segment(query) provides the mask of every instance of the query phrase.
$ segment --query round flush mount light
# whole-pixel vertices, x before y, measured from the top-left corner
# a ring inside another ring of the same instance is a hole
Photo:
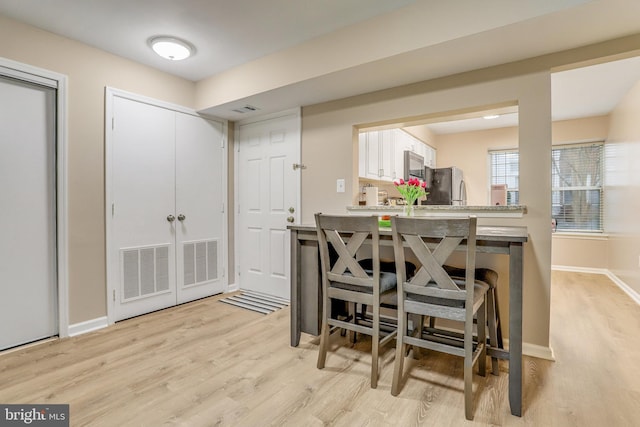
[[[160,56],[167,59],[175,61],[183,60],[192,56],[195,52],[195,48],[189,43],[183,40],[174,37],[164,36],[157,36],[149,39],[148,43],[153,50]]]

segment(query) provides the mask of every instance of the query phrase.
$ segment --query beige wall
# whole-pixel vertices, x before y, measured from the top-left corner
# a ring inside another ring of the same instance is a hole
[[[573,234],[569,233],[555,233],[552,237],[552,265],[561,268],[592,269],[605,270],[609,268],[608,243],[608,235]]]
[[[0,15],[0,56],[9,59],[63,74],[68,76],[68,196],[69,252],[69,315],[71,324],[106,316],[105,216],[104,201],[104,98],[105,85],[193,108],[195,101],[195,84],[77,42],[8,19]]]
[[[489,163],[487,151],[494,149],[518,148],[518,127],[512,127],[495,129],[449,134],[437,135],[436,140],[438,148],[437,155],[437,167],[444,167],[457,166],[463,171],[467,190],[467,205],[490,205]]]
[[[526,342],[548,348],[549,330],[549,302],[551,239],[549,230],[550,206],[550,158],[548,154],[551,145],[550,104],[550,72],[540,72],[511,78],[482,79],[482,74],[472,73],[383,91],[343,100],[303,108],[302,161],[308,167],[302,175],[302,223],[312,223],[314,212],[345,213],[345,207],[352,204],[357,192],[357,140],[354,136],[354,126],[388,121],[395,118],[399,122],[408,117],[436,115],[444,111],[460,111],[481,106],[518,102],[520,111],[519,135],[521,155],[531,160],[520,169],[523,177],[531,177],[541,173],[549,179],[524,179],[521,188],[522,203],[530,206],[528,215],[522,219],[502,220],[498,222],[528,226],[530,240],[525,249],[524,320],[524,338]],[[335,193],[336,178],[347,178],[347,192]],[[508,273],[505,262],[495,261],[501,276],[508,283]]]
[[[638,162],[640,158],[640,80],[614,110],[611,115],[609,136],[605,153],[605,226],[610,235],[608,251],[609,261],[609,269],[623,281],[640,294],[640,222],[638,218],[640,211],[640,175],[638,171]]]

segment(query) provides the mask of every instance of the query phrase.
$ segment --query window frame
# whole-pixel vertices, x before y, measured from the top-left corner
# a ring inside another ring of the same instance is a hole
[[[570,228],[562,227],[562,224],[556,220],[558,231],[570,233],[583,233],[588,234],[604,232],[604,173],[605,151],[605,141],[593,141],[589,142],[568,144],[560,144],[552,146],[552,168],[551,172],[552,186],[551,190],[552,216],[553,218],[554,200],[554,193],[559,192],[571,192],[576,191],[585,192],[587,198],[589,198],[589,192],[598,191],[598,203],[597,228]],[[554,157],[556,152],[584,147],[595,147],[599,147],[598,171],[599,177],[599,185],[554,186],[554,177],[557,173],[554,165],[555,163]]]
[[[559,192],[584,191],[597,191],[599,195],[599,209],[597,221],[597,228],[567,228],[558,223],[556,230],[563,233],[604,234],[604,197],[605,185],[604,181],[605,155],[605,141],[599,140],[586,142],[557,144],[552,146],[551,155],[551,181],[552,185],[551,192],[551,200],[552,218],[556,218],[553,216],[554,202],[554,193]],[[599,185],[564,186],[554,186],[554,177],[556,173],[554,170],[554,158],[555,152],[565,149],[572,149],[581,147],[600,146],[599,170]],[[495,167],[494,162],[496,154],[507,153],[516,153],[517,157],[518,173],[517,178],[519,183],[519,167],[520,161],[518,148],[504,148],[500,149],[492,149],[488,150],[488,161],[489,177],[488,181],[490,194],[491,185],[496,184],[505,184],[506,176],[496,182],[494,174]],[[507,188],[508,194],[515,192],[516,196],[508,197],[507,201],[507,205],[517,205],[519,202],[519,186],[516,188]]]
[[[489,163],[489,195],[491,192],[491,186],[497,184],[508,184],[508,177],[513,177],[513,174],[509,174],[505,173],[500,182],[494,182],[494,154],[517,155],[517,174],[515,177],[518,183],[517,187],[507,187],[507,206],[519,205],[519,149],[517,148],[506,148],[504,149],[496,149],[488,151]]]

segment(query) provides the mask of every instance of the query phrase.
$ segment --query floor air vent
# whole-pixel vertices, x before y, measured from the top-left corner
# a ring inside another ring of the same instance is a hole
[[[264,314],[268,314],[285,307],[289,305],[289,300],[269,295],[251,291],[243,291],[242,293],[219,300],[221,302],[245,309],[258,312]]]

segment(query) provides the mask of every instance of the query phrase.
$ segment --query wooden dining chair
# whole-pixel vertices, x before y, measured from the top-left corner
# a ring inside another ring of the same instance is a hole
[[[397,269],[398,293],[398,325],[392,387],[392,395],[398,395],[402,379],[405,347],[409,345],[459,356],[464,358],[464,381],[465,415],[468,420],[473,419],[472,376],[474,365],[478,365],[480,375],[484,376],[486,369],[486,328],[477,327],[478,341],[473,340],[474,317],[477,316],[477,325],[486,325],[486,298],[489,287],[485,282],[475,280],[476,232],[477,219],[473,216],[468,218],[414,218],[392,217],[391,222],[396,266],[403,266],[405,262],[405,250],[416,258],[420,264],[414,276],[407,279],[403,268]],[[420,324],[416,333],[407,331],[408,315],[425,316],[462,322],[464,326],[462,338],[430,328],[425,332]],[[454,250],[465,251],[465,277],[460,279],[450,276],[443,266]]]
[[[384,272],[380,269],[378,217],[336,216],[317,214],[315,216],[321,261],[323,301],[320,343],[317,365],[318,369],[324,369],[331,331],[338,329],[344,329],[371,336],[372,346],[371,387],[376,389],[378,377],[378,358],[379,348],[391,340],[395,335],[395,328],[385,336],[381,335],[380,319],[380,308],[382,304],[396,304],[396,273]],[[339,319],[332,311],[332,303],[336,300],[343,301],[353,305],[371,306],[372,314],[370,320],[363,311],[351,310],[352,319]],[[371,269],[365,269],[359,263],[357,257],[360,249],[368,250],[367,245],[371,245]]]

